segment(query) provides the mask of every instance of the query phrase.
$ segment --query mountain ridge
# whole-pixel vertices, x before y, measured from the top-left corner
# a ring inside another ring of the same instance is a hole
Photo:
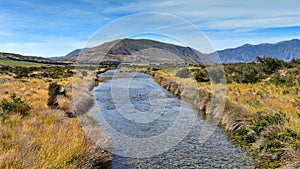
[[[195,63],[195,59],[198,62],[202,62],[204,61],[209,62],[208,58],[219,56],[220,62],[225,63],[229,63],[250,62],[255,61],[257,56],[265,56],[283,60],[288,61],[294,58],[300,58],[300,39],[293,39],[279,42],[275,43],[261,43],[256,45],[248,44],[248,43],[234,48],[230,48],[216,51],[208,54],[204,54],[196,50],[189,47],[185,47],[167,43],[146,39],[130,39],[126,38],[124,39],[120,39],[118,43],[115,42],[119,40],[107,42],[95,47],[94,48],[101,48],[102,45],[110,47],[112,49],[107,49],[106,53],[102,51],[101,55],[105,55],[109,58],[115,61],[119,61],[123,57],[132,55],[132,52],[138,53],[140,49],[137,44],[131,43],[134,41],[138,42],[142,42],[142,44],[149,43],[148,46],[154,47],[159,49],[166,50],[178,56],[173,59],[179,59],[183,60],[187,62]],[[74,58],[74,56],[78,56],[83,49],[77,49],[65,55],[65,58]],[[110,45],[110,43],[116,43],[115,45]],[[88,48],[87,52],[93,48]],[[192,54],[193,59],[189,58]],[[177,49],[169,49],[173,47]],[[156,54],[155,53],[153,54],[147,54],[152,55]],[[213,59],[214,61],[217,59]],[[200,57],[197,59],[195,58]]]
[[[119,61],[127,63],[139,63],[162,64],[167,63],[171,64],[190,63],[199,63],[203,62],[208,61],[205,55],[198,51],[189,47],[185,47],[168,43],[161,42],[153,40],[145,39],[130,39],[126,38],[124,39],[120,39],[104,43],[98,46],[89,48],[77,49],[69,53],[65,57],[65,59],[70,60],[82,62],[90,62],[113,61]]]
[[[89,62],[110,61],[138,63],[157,63],[161,64],[168,63],[205,63],[214,61],[216,62],[229,63],[250,62],[255,61],[257,56],[265,56],[288,61],[294,58],[299,60],[300,56],[300,39],[294,39],[282,41],[275,43],[261,43],[256,45],[248,44],[248,43],[234,48],[230,48],[216,51],[215,53],[204,54],[192,48],[146,39],[131,39],[125,38],[103,43],[103,44],[90,48],[76,49],[64,56],[60,57],[46,58],[34,56],[26,56],[12,53],[0,52],[0,59],[7,59],[33,62],[51,64],[69,64],[76,61]],[[219,56],[220,60],[216,60],[217,56]]]
[[[62,65],[67,65],[71,63],[69,62],[56,60],[52,60],[49,58],[40,57],[36,56],[27,56],[19,54],[3,52],[0,52],[0,59],[5,59],[9,60],[22,61],[38,63],[45,64]]]
[[[292,40],[279,41],[281,42],[273,43],[262,43],[255,45],[249,44],[245,44],[241,46],[234,48],[230,48],[216,51],[221,59],[222,63],[231,63],[246,62],[250,62],[255,61],[256,56],[266,56],[274,58],[283,60],[288,61],[294,58],[296,59],[300,58],[300,40],[298,39],[290,39]],[[207,55],[209,56],[213,54],[215,54],[215,52]]]

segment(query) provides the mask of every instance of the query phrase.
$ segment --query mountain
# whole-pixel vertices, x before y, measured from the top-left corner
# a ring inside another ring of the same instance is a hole
[[[224,63],[230,63],[245,62],[249,62],[254,61],[257,56],[268,56],[279,59],[288,61],[294,58],[300,58],[300,40],[298,39],[291,39],[293,40],[286,41],[282,41],[274,44],[270,44],[266,43],[255,45],[246,44],[242,46],[236,48],[221,50],[217,51],[218,54],[223,64]],[[211,57],[212,54],[207,55]]]
[[[152,40],[144,39],[130,39],[126,38],[104,43],[101,45],[91,48],[77,49],[67,54],[64,59],[70,61],[75,61],[87,63],[96,63],[110,61],[115,61],[125,63],[140,63],[155,64],[159,63],[161,64],[166,63],[171,64],[190,63],[209,62],[208,58],[205,55],[198,51],[189,47],[185,47],[167,43]]]
[[[157,41],[145,39],[130,39],[126,38],[104,43],[101,45],[91,48],[77,49],[69,53],[61,60],[68,61],[73,61],[94,63],[109,61],[114,61],[126,63],[170,63],[174,64],[183,63],[209,63],[213,61],[217,61],[216,54],[218,54],[222,63],[228,63],[249,62],[254,61],[257,56],[266,56],[288,61],[294,58],[300,58],[300,39],[291,39],[293,40],[279,42],[274,44],[264,43],[256,45],[246,44],[240,47],[222,50],[208,54],[203,54],[195,49]]]
[[[78,56],[80,54],[81,50],[82,49],[75,49],[75,50],[69,53],[65,56],[65,58],[69,58],[73,56]]]
[[[10,53],[0,52],[0,59],[5,59],[10,60],[21,61],[32,62],[44,64],[48,64],[61,65],[71,64],[70,62],[60,61],[53,60],[46,58],[34,56],[26,56],[18,54]]]
[[[54,56],[52,57],[48,57],[48,59],[53,60],[58,60],[64,58],[66,56]]]

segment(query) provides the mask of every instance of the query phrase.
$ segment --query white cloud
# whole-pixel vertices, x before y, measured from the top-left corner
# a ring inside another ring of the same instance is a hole
[[[278,41],[290,38],[295,38],[298,33],[282,35],[268,33],[266,37],[259,33],[253,31],[272,28],[282,28],[287,27],[300,26],[300,1],[290,0],[267,0],[263,1],[253,0],[252,1],[214,0],[207,1],[201,0],[191,0],[187,1],[177,0],[161,0],[141,1],[137,0],[129,2],[127,1],[104,1],[80,0],[74,3],[70,1],[41,1],[34,4],[26,1],[12,1],[13,8],[0,8],[0,21],[5,24],[0,25],[0,50],[10,52],[25,54],[48,56],[64,55],[71,50],[85,46],[85,39],[92,35],[93,31],[112,21],[120,16],[124,16],[139,12],[149,12],[168,13],[172,15],[178,16],[193,24],[200,30],[204,30],[214,46],[218,49],[240,45],[244,43],[256,43],[274,41]],[[133,30],[151,30],[154,32],[163,32],[171,36],[176,32],[178,36],[171,38],[184,39],[190,39],[190,44],[197,44],[192,46],[204,52],[210,51],[213,49],[206,44],[208,40],[202,41],[195,38],[191,27],[187,27],[181,23],[175,23],[163,17],[156,17],[148,18],[150,22],[139,23],[129,22],[122,23],[122,27],[115,26],[103,36],[98,37],[96,45],[117,38],[121,38],[127,32],[131,37],[140,32]]]

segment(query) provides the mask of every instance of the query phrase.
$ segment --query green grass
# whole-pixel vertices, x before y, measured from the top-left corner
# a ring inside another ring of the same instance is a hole
[[[18,61],[5,59],[0,59],[0,66],[1,64],[13,67],[19,66],[20,67],[39,67],[43,64],[31,62],[22,61]]]

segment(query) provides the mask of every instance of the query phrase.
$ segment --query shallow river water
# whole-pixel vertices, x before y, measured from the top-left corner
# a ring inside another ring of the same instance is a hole
[[[117,70],[110,70],[100,76],[106,80],[98,85],[94,90],[96,104],[100,107],[99,111],[92,114],[93,118],[99,122],[106,133],[111,136],[111,147],[109,150],[112,154],[113,159],[112,164],[112,168],[255,168],[256,162],[237,146],[233,145],[221,129],[206,121],[204,117],[188,103],[179,99],[158,85],[151,76],[141,73],[132,72],[130,73]]]

